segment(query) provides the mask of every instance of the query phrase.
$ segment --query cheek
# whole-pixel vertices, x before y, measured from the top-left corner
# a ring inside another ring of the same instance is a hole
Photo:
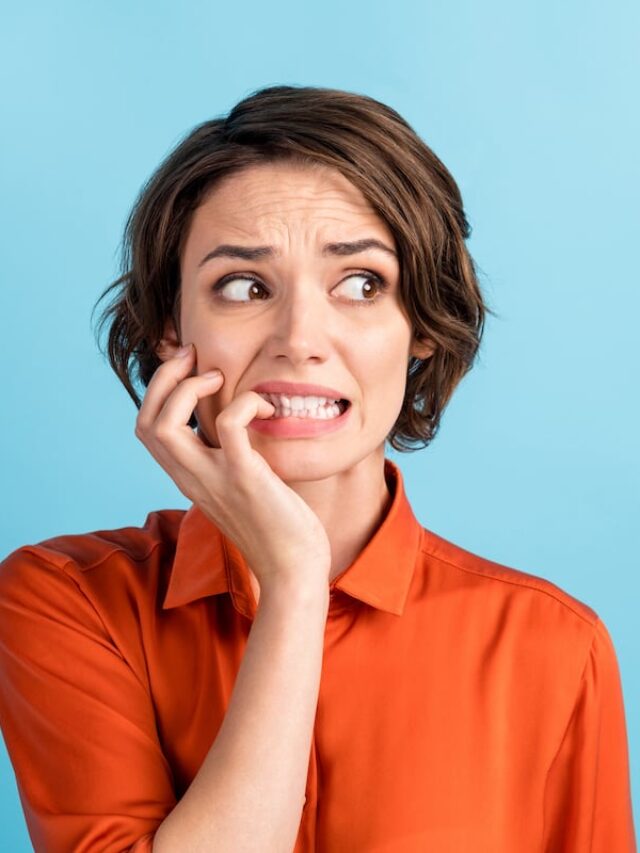
[[[242,343],[238,339],[217,331],[209,331],[206,336],[195,339],[196,353],[196,373],[200,374],[215,369],[221,369],[224,381],[219,391],[200,399],[195,410],[199,423],[204,426],[208,424],[212,429],[215,418],[232,400],[246,366],[251,357],[243,352]]]
[[[353,338],[353,343],[350,348],[352,357],[359,364],[359,372],[366,371],[365,375],[374,381],[397,383],[399,378],[404,376],[408,365],[409,338],[404,328],[394,324],[386,328],[376,329],[374,333],[359,334]]]
[[[352,360],[353,369],[360,381],[366,409],[374,410],[379,416],[394,422],[401,409],[406,386],[408,363],[408,342],[403,335],[384,335],[370,341],[361,339],[357,351],[352,352]]]
[[[202,373],[216,368],[222,371],[224,378],[224,383],[220,392],[224,394],[226,389],[233,388],[242,372],[250,356],[247,346],[246,336],[231,334],[228,329],[210,327],[206,329],[194,330],[192,339],[196,349],[196,357],[195,364],[197,373]]]

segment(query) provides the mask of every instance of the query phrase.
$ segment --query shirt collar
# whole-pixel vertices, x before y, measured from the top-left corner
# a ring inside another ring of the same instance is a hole
[[[393,498],[383,521],[365,547],[351,564],[331,582],[331,587],[374,607],[398,615],[403,613],[422,537],[422,527],[415,517],[405,493],[402,473],[396,464],[385,457],[385,477]],[[235,608],[248,617],[253,618],[256,607],[247,564],[241,552],[196,505],[192,504],[184,515],[179,527],[173,566],[162,609],[174,608],[210,595],[230,592]]]

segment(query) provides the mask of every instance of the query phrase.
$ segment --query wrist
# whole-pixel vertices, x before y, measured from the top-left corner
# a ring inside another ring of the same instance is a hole
[[[321,577],[317,579],[285,577],[269,579],[260,586],[259,603],[268,604],[275,602],[283,602],[287,607],[298,606],[318,607],[323,606],[328,607],[330,595],[329,580]]]

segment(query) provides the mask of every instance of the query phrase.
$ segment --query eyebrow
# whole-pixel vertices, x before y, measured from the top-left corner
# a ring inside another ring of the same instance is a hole
[[[199,268],[212,259],[219,257],[228,257],[246,260],[256,260],[267,257],[272,257],[277,254],[272,246],[258,246],[254,247],[226,244],[221,244],[207,254],[198,264]],[[377,249],[385,252],[397,258],[397,253],[383,242],[374,238],[365,238],[360,240],[349,242],[336,242],[325,244],[322,250],[322,255],[346,256],[356,254],[371,249]]]

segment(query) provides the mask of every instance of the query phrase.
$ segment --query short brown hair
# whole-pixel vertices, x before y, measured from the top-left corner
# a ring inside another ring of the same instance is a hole
[[[238,103],[227,115],[198,124],[172,150],[142,188],[126,221],[121,250],[121,276],[103,292],[95,306],[114,288],[117,295],[100,317],[97,335],[108,324],[107,356],[110,364],[139,409],[142,401],[133,384],[136,379],[146,387],[161,362],[156,352],[167,318],[172,318],[179,337],[180,283],[180,258],[193,213],[220,179],[248,166],[282,160],[333,167],[356,186],[393,233],[399,254],[401,300],[410,317],[416,338],[435,343],[433,356],[410,359],[402,409],[386,441],[397,451],[411,451],[427,445],[436,434],[444,408],[460,380],[471,368],[480,345],[486,312],[493,313],[482,300],[475,265],[464,242],[471,235],[458,186],[445,166],[396,111],[373,98],[340,90],[301,86],[272,86],[258,90]],[[198,426],[194,413],[188,425]]]

